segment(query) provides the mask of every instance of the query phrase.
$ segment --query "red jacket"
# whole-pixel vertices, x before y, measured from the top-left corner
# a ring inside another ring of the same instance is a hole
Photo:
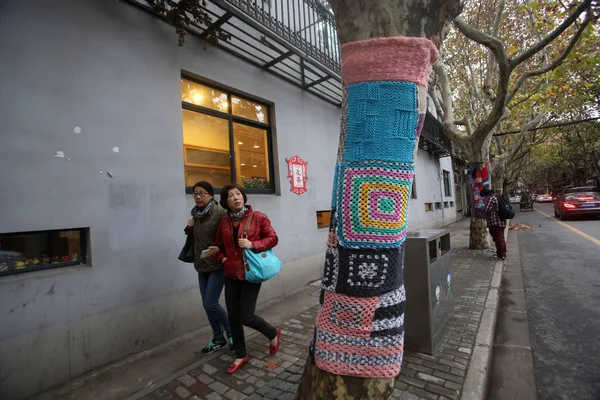
[[[278,237],[268,218],[264,213],[253,211],[249,205],[245,205],[248,209],[241,220],[239,225],[237,238],[233,239],[234,228],[232,220],[228,214],[221,219],[218,229],[215,243],[221,250],[217,258],[220,263],[225,256],[226,258],[224,265],[225,277],[231,279],[245,280],[245,275],[243,263],[243,251],[239,246],[238,241],[244,232],[245,227],[251,211],[253,214],[251,224],[248,230],[247,239],[251,241],[255,247],[254,251],[261,252],[272,248],[276,246],[278,242]]]

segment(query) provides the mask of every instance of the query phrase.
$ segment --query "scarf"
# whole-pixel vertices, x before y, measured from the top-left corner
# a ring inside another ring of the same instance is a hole
[[[237,222],[241,220],[247,210],[248,209],[244,206],[239,212],[235,213],[230,212],[229,214],[233,222]]]
[[[203,218],[204,217],[209,213],[213,206],[216,202],[215,200],[211,200],[204,208],[205,209],[200,209],[197,205],[193,208],[191,213],[194,218],[199,219]]]

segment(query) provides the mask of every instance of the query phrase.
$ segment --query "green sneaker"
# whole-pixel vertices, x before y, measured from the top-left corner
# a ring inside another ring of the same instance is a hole
[[[213,340],[204,348],[200,351],[204,354],[209,354],[226,346],[227,342],[225,341],[215,341]]]

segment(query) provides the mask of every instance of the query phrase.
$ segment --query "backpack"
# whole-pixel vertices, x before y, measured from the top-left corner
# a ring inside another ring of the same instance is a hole
[[[505,200],[502,196],[497,196],[498,204],[498,211],[500,219],[504,220],[513,219],[515,216],[515,211],[511,204]]]

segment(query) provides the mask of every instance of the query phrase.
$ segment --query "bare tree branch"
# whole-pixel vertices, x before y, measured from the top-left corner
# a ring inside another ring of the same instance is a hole
[[[593,0],[585,0],[577,7],[575,11],[560,24],[557,28],[536,44],[520,55],[510,60],[510,68],[513,69],[517,66],[536,54],[562,34],[565,30],[575,23],[579,16],[591,6]]]
[[[438,86],[441,92],[442,100],[440,105],[443,110],[443,126],[446,133],[452,141],[458,142],[462,145],[467,140],[468,136],[461,132],[457,127],[455,123],[452,100],[452,95],[448,78],[445,67],[440,57],[434,64],[433,67],[438,79]]]
[[[489,48],[495,56],[499,71],[495,102],[491,111],[487,116],[478,126],[473,134],[474,140],[480,143],[484,143],[493,128],[501,118],[505,110],[509,82],[511,71],[505,49],[503,43],[498,39],[482,32],[469,25],[462,18],[458,17],[453,20],[456,27],[468,38]]]
[[[483,87],[483,91],[486,95],[491,104],[495,99],[494,93],[492,89],[492,81],[494,65],[494,55],[491,51],[488,57],[487,72]],[[500,0],[492,33],[493,37],[497,38],[505,6],[505,0]]]

